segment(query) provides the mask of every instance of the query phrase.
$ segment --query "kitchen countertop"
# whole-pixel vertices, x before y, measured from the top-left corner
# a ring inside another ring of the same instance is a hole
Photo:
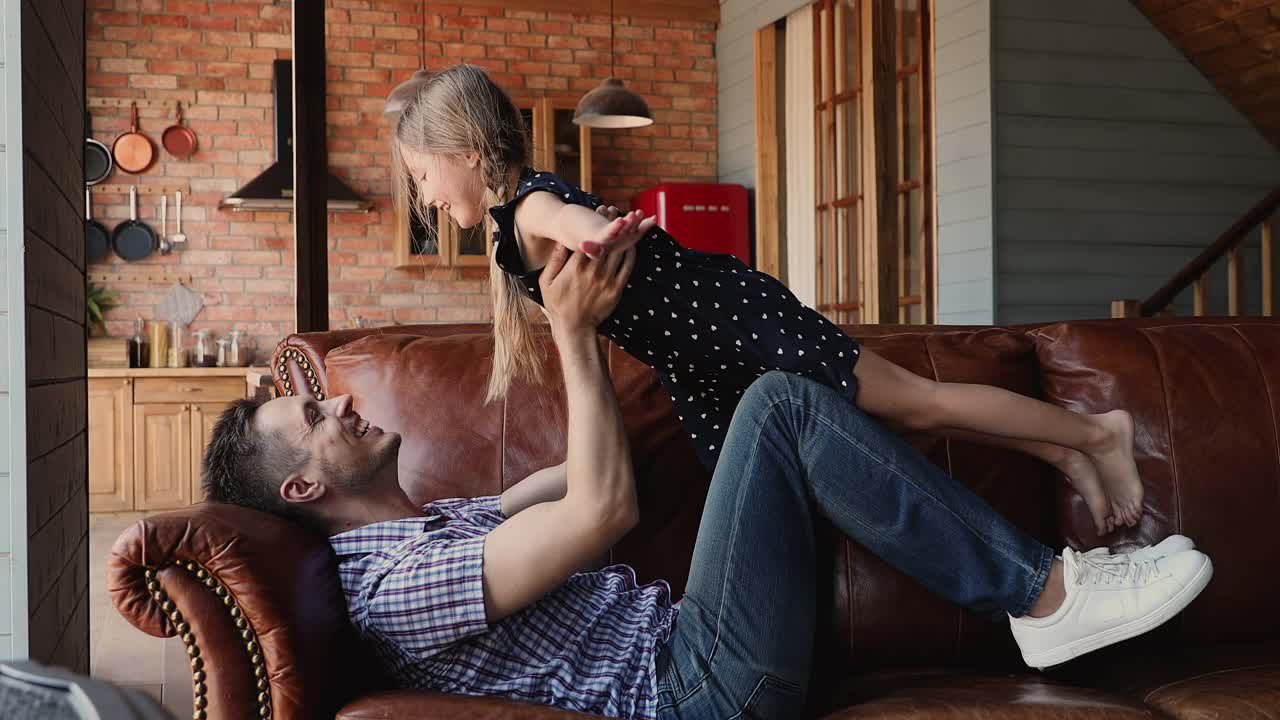
[[[176,368],[87,368],[87,378],[117,378],[122,377],[145,378],[180,377],[244,377],[252,379],[271,372],[269,367],[198,367]]]

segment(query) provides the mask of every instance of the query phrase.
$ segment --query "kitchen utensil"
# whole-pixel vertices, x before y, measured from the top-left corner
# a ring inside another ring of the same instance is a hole
[[[91,115],[86,110],[85,119],[84,176],[86,185],[94,185],[105,179],[111,172],[114,165],[110,150],[100,141],[92,137],[91,126]]]
[[[109,252],[111,244],[109,233],[101,223],[92,218],[92,210],[90,186],[86,185],[85,192],[85,225],[86,259],[88,263],[101,259]]]
[[[161,228],[159,236],[159,250],[162,256],[171,253],[172,247],[167,238],[167,194],[161,196],[161,208],[160,212],[161,218]]]
[[[157,312],[163,317],[184,327],[190,324],[203,307],[203,303],[200,295],[186,287],[180,282],[176,282],[162,298],[157,307]]]
[[[116,164],[124,171],[135,174],[142,173],[150,167],[155,158],[155,147],[150,139],[139,131],[138,112],[136,102],[131,104],[132,112],[132,120],[130,132],[120,135],[116,140],[113,146],[113,154]]]
[[[172,238],[172,243],[186,243],[187,237],[182,230],[182,191],[176,191],[176,231]]]
[[[112,244],[117,255],[126,260],[131,261],[142,259],[151,253],[156,247],[156,237],[154,231],[147,225],[139,220],[137,214],[137,186],[130,186],[130,203],[131,219],[117,225],[112,236]]]
[[[169,153],[178,159],[185,160],[192,156],[198,148],[198,140],[194,131],[184,125],[181,105],[180,101],[176,105],[176,122],[165,130],[162,134],[162,144]]]

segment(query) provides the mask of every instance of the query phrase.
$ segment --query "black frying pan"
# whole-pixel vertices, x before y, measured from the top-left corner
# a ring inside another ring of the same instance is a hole
[[[93,138],[91,130],[91,115],[86,111],[85,118],[84,176],[86,185],[93,185],[102,181],[110,174],[113,168],[113,161],[111,153],[105,144]]]
[[[100,259],[106,255],[110,248],[111,243],[109,233],[102,224],[92,218],[92,212],[90,186],[86,185],[85,192],[85,228],[86,256],[87,262],[93,262]]]
[[[138,220],[137,209],[137,186],[130,186],[130,201],[131,219],[117,225],[112,236],[112,244],[117,255],[123,259],[129,261],[139,260],[151,254],[157,244],[157,239],[153,230],[146,224]]]

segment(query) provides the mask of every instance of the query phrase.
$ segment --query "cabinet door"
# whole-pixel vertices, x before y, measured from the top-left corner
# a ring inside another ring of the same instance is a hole
[[[89,502],[90,511],[117,511],[134,509],[133,450],[133,422],[132,381],[127,378],[95,378],[88,381]]]
[[[200,403],[191,405],[191,426],[192,434],[191,449],[191,494],[192,502],[203,502],[205,498],[202,488],[202,476],[201,469],[204,452],[207,446],[214,426],[225,409],[229,407],[229,403]]]
[[[191,503],[191,413],[189,405],[173,403],[142,403],[134,406],[135,462],[135,480],[136,508],[140,510],[176,509]]]

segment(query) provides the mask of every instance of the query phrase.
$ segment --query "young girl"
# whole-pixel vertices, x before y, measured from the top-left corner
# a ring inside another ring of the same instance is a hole
[[[494,298],[495,354],[488,399],[503,397],[513,377],[537,378],[535,349],[529,331],[529,298],[541,304],[538,276],[556,243],[591,256],[636,247],[635,265],[621,300],[600,331],[624,350],[656,370],[704,464],[713,469],[736,404],[748,385],[769,369],[783,370],[818,380],[840,392],[860,408],[899,427],[930,431],[1024,451],[1057,466],[1086,500],[1100,535],[1124,524],[1135,525],[1141,515],[1143,490],[1132,454],[1132,418],[1122,410],[1096,415],[1079,414],[995,387],[928,381],[866,350],[821,315],[800,303],[777,279],[751,269],[732,256],[691,251],[635,212],[609,221],[596,212],[602,201],[547,172],[530,169],[530,147],[520,111],[480,68],[460,64],[432,75],[400,115],[393,144],[399,199],[416,195],[415,212],[434,206],[466,229],[480,223],[488,210],[495,227],[491,281]]]

